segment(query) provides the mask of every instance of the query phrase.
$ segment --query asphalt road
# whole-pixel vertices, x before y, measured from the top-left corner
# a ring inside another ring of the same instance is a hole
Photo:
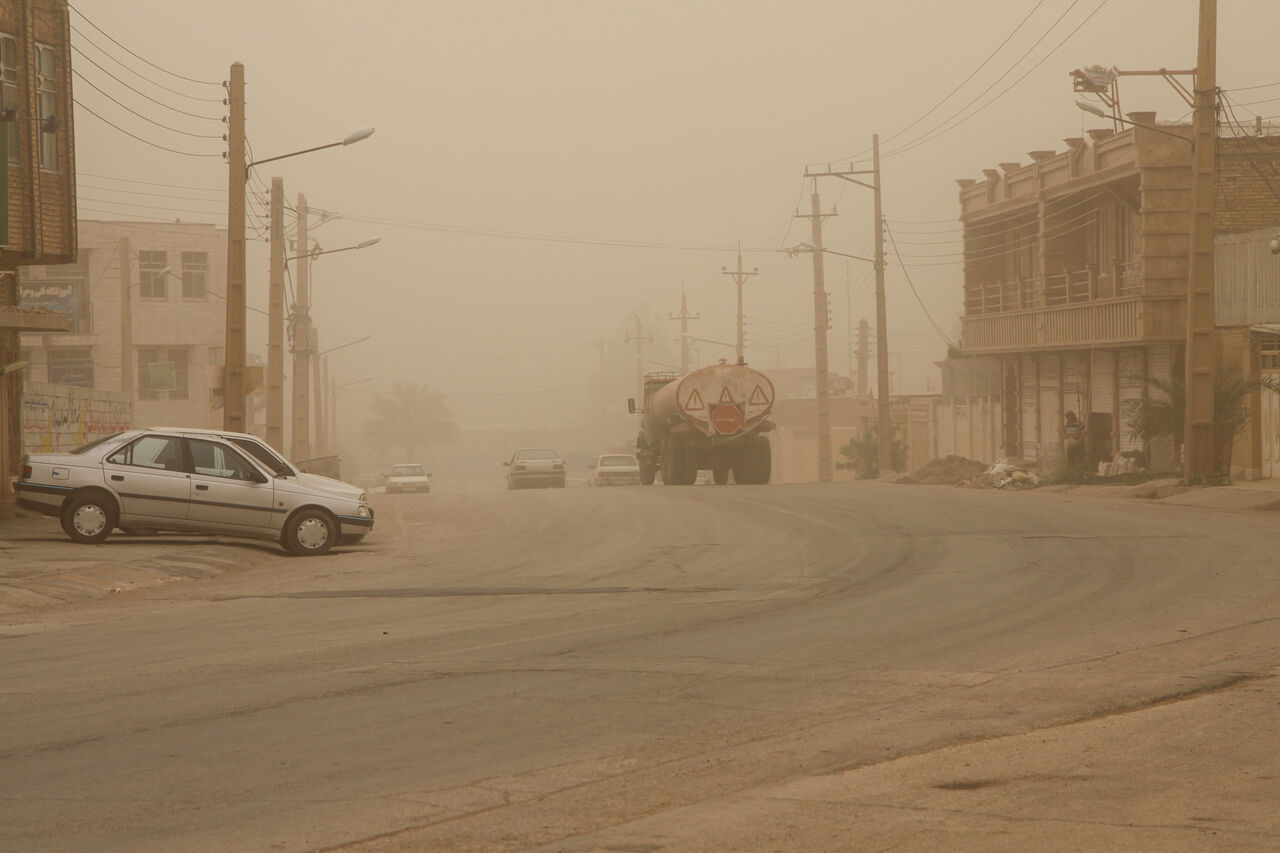
[[[364,546],[318,559],[275,557],[252,570],[156,587],[105,600],[0,619],[0,850],[189,851],[1115,850],[1280,850],[1280,763],[1275,721],[1280,710],[1280,602],[1279,517],[1056,495],[888,485],[586,489],[504,492],[499,484],[437,485],[432,495],[380,496],[378,529]]]

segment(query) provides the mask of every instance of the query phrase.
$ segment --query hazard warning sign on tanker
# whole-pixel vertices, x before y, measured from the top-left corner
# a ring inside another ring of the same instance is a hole
[[[690,395],[684,407],[688,411],[695,411],[703,409],[705,405],[698,390],[695,388]]]
[[[716,432],[723,435],[729,435],[734,434],[741,430],[744,420],[742,410],[737,406],[731,403],[718,403],[711,413],[711,423]]]

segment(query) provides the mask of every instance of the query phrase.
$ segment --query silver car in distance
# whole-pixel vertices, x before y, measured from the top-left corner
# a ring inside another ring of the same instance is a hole
[[[355,544],[373,528],[374,516],[361,489],[333,479],[300,472],[257,437],[241,433],[185,428],[134,429],[98,439],[67,453],[26,455],[15,488],[19,506],[58,518],[71,540],[88,544],[101,543],[116,527],[127,533],[180,531],[274,540],[296,555],[321,555],[337,544]]]

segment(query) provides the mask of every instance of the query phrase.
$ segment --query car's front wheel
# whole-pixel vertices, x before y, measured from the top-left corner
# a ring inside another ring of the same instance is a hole
[[[327,553],[333,546],[338,536],[338,525],[330,514],[317,508],[306,508],[295,513],[286,522],[282,535],[282,543],[287,550],[296,555],[305,556],[318,556]]]
[[[105,541],[116,523],[116,511],[113,501],[104,495],[91,492],[73,498],[64,511],[62,517],[62,525],[64,530],[73,541],[83,544],[97,544]]]

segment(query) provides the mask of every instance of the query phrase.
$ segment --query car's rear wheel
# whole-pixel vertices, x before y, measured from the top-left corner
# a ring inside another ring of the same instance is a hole
[[[331,549],[338,537],[338,525],[331,515],[317,508],[306,508],[297,512],[287,520],[282,535],[282,543],[287,550],[296,555],[305,556],[317,556],[325,554]]]
[[[104,541],[115,526],[117,515],[113,500],[102,493],[90,492],[73,497],[62,514],[62,525],[64,530],[73,541],[83,544],[97,544]]]

